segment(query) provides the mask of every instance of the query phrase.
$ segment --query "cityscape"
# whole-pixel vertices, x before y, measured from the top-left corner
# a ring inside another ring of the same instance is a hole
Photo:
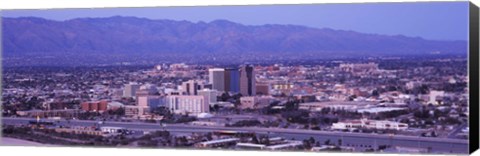
[[[223,20],[206,23],[188,23],[189,27],[196,27],[188,33],[201,28],[209,33],[222,32],[235,38],[248,32],[232,35],[228,31],[264,32],[293,32],[282,34],[291,37],[279,41],[289,53],[275,53],[276,49],[263,53],[258,48],[263,44],[274,44],[267,41],[234,40],[242,44],[231,44],[230,40],[215,36],[211,38],[192,41],[196,44],[206,44],[216,39],[224,45],[217,49],[193,45],[179,41],[182,35],[168,38],[168,43],[176,46],[164,45],[160,49],[181,50],[186,52],[179,54],[145,52],[141,57],[129,54],[129,50],[120,48],[118,53],[92,53],[80,54],[76,51],[92,51],[118,44],[122,46],[126,44],[116,36],[123,33],[113,33],[112,44],[100,46],[90,41],[74,38],[81,35],[65,31],[61,43],[51,44],[57,35],[38,33],[47,30],[40,25],[48,25],[57,29],[48,30],[54,32],[91,23],[98,23],[102,31],[108,31],[107,22],[119,22],[128,31],[138,25],[156,25],[163,22],[178,26],[182,22],[156,21],[130,17],[79,19],[60,22],[31,17],[11,18],[3,17],[4,36],[7,40],[2,60],[2,145],[59,146],[165,148],[239,150],[368,152],[383,153],[421,153],[468,154],[469,110],[468,75],[466,41],[434,41],[404,37],[373,35],[339,31],[279,25],[261,26],[244,26]],[[311,32],[307,40],[319,38],[315,34],[328,34],[345,35],[353,48],[361,49],[358,54],[352,54],[350,47],[326,48],[332,52],[310,52],[308,45],[325,49],[324,45],[305,44],[303,39],[297,42],[294,32]],[[365,52],[389,50],[376,46],[379,41],[405,51],[390,55]],[[72,53],[34,52],[42,50],[70,48]],[[24,27],[29,31],[6,32],[14,27]],[[143,38],[139,42],[149,42],[152,38],[142,32]],[[208,49],[212,53],[187,52]],[[46,46],[31,45],[22,47],[27,42]],[[237,48],[243,44],[251,49]],[[141,51],[144,45],[139,45],[136,50]],[[90,31],[98,27],[85,27]],[[251,53],[241,53],[242,49]],[[418,41],[426,44],[413,44]],[[52,36],[45,39],[42,35]]]
[[[385,59],[365,60],[369,63],[351,63],[347,61],[325,61],[316,65],[290,65],[274,64],[266,66],[242,65],[235,67],[222,67],[182,64],[162,64],[151,67],[113,67],[44,69],[40,68],[4,68],[3,111],[4,135],[50,144],[119,146],[160,147],[186,147],[236,149],[268,149],[331,150],[376,151],[457,152],[466,151],[468,135],[468,120],[466,58],[452,59],[417,60],[403,59]],[[448,149],[435,145],[435,141],[449,142]],[[368,137],[377,138],[377,142],[369,142]],[[433,141],[431,146],[422,141]],[[366,138],[358,140],[359,135]]]

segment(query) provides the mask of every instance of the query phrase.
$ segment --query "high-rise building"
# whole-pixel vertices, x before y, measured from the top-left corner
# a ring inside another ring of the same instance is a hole
[[[226,68],[225,71],[225,91],[228,92],[232,92],[236,93],[240,92],[240,72],[238,68]]]
[[[199,87],[198,83],[194,80],[188,80],[190,81],[183,82],[182,85],[182,89],[184,94],[187,95],[197,95],[197,90],[198,92]]]
[[[211,68],[213,69],[209,69],[209,83],[213,84],[212,85],[212,89],[214,89],[222,92],[225,91],[225,70],[221,68]]]
[[[240,93],[244,96],[253,96],[256,94],[255,77],[254,67],[250,65],[245,65],[240,68]]]
[[[137,90],[141,89],[140,88],[140,85],[135,83],[128,83],[130,84],[126,84],[123,92],[123,97],[135,97],[136,95]]]
[[[184,95],[172,95],[166,97],[166,104],[169,109],[172,110],[173,113],[180,114],[197,115],[201,113],[205,113],[209,112],[209,105],[205,102],[205,98],[204,96]]]
[[[217,102],[218,91],[214,90],[207,89],[203,89],[198,91],[198,95],[204,96],[204,98],[207,106],[208,104],[209,106]]]

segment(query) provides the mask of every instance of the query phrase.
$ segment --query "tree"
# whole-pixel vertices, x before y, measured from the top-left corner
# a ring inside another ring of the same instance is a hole
[[[218,105],[214,105],[213,107],[214,111],[218,111],[220,108],[220,106]]]
[[[423,84],[419,87],[419,90],[420,94],[428,94],[429,91],[429,87],[427,85]]]
[[[379,90],[373,90],[371,96],[378,97],[380,95],[378,91]]]
[[[305,139],[304,141],[303,139],[303,145],[305,149],[311,149],[312,148],[312,144],[309,142],[311,141],[309,141]]]
[[[330,145],[330,139],[327,139],[324,143],[324,145]]]
[[[226,101],[231,98],[229,94],[226,92],[224,92],[224,94],[223,92],[219,98],[220,101]]]
[[[257,120],[243,120],[239,121],[229,126],[236,127],[243,127],[256,126],[261,125],[261,122]]]
[[[252,138],[252,143],[257,144],[259,143],[259,141],[257,137],[255,136],[257,135],[253,135]]]
[[[329,107],[325,107],[327,108],[322,108],[321,111],[322,114],[329,114],[331,112],[331,108]]]
[[[207,141],[208,140],[213,140],[212,133],[210,133],[210,132],[206,134]]]
[[[285,110],[288,111],[293,111],[298,110],[299,104],[299,102],[297,101],[288,101],[285,105]]]
[[[314,144],[315,143],[315,139],[312,137],[310,137],[309,140],[311,144]]]
[[[295,111],[287,111],[282,113],[282,117],[286,119],[288,122],[304,124],[308,124],[309,122],[309,112],[304,110],[297,110]]]
[[[123,116],[125,113],[125,109],[123,108],[119,108],[115,110],[109,110],[106,112],[110,115],[112,115]]]
[[[384,150],[387,148],[387,145],[381,145],[377,147],[379,148],[378,149],[379,151]]]
[[[349,99],[347,100],[352,101],[356,98],[358,97],[356,95],[352,95],[347,98]]]
[[[270,141],[268,136],[262,136],[261,139],[261,144],[264,144],[268,146],[270,145]]]

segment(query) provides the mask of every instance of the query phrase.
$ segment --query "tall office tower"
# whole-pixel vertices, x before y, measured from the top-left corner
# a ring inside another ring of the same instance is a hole
[[[228,92],[233,92],[237,93],[240,92],[240,73],[238,68],[226,68],[225,71],[225,91]]]
[[[190,80],[182,83],[182,88],[183,92],[187,95],[197,95],[197,90],[198,92],[199,87],[198,83],[194,80]]]
[[[123,97],[135,97],[136,95],[137,90],[141,89],[140,88],[140,85],[136,83],[128,83],[130,84],[126,84],[123,92]]]
[[[212,89],[214,89],[218,91],[223,92],[225,91],[225,70],[221,68],[212,68],[214,69],[209,69],[209,83],[213,84],[212,85]]]
[[[255,83],[255,76],[254,67],[251,65],[245,65],[240,68],[240,93],[244,96],[253,96],[256,94]]]

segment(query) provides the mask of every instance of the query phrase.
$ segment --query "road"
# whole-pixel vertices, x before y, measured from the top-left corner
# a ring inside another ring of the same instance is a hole
[[[467,127],[467,123],[464,123],[458,126],[453,130],[449,133],[447,137],[450,138],[455,138],[458,133],[464,128]]]
[[[204,126],[181,124],[166,124],[163,126],[157,123],[129,122],[114,122],[110,121],[102,125],[105,126],[109,126],[122,127],[133,130],[152,131],[161,130],[165,130],[173,132],[191,133],[210,132],[218,130],[245,131],[250,132],[254,132],[258,134],[267,134],[273,137],[279,136],[289,139],[302,140],[312,137],[317,141],[323,144],[327,140],[336,144],[341,141],[342,145],[361,149],[383,145],[400,146],[405,147],[430,149],[432,153],[443,153],[468,154],[468,140],[444,138],[432,138],[412,136],[373,134],[361,133],[341,132],[319,131],[314,130],[294,129],[270,128],[248,127],[231,127],[209,126]],[[57,121],[61,125],[82,126],[92,126],[98,122],[96,121],[78,120],[72,120],[68,122],[64,120]],[[1,123],[8,124],[26,124],[34,118],[3,118]],[[47,121],[55,121],[57,120],[44,120]]]

